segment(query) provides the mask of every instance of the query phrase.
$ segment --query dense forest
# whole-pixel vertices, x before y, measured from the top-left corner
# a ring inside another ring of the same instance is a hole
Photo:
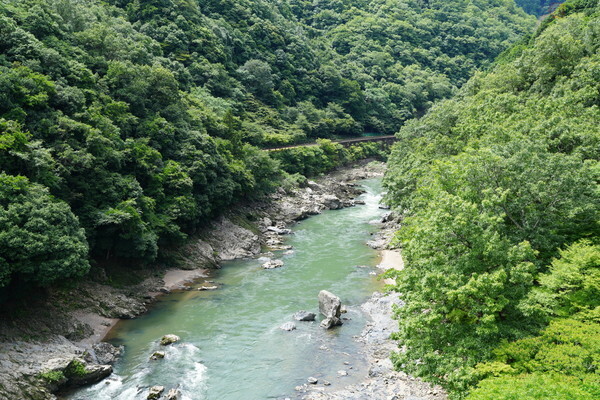
[[[454,398],[471,400],[546,399],[600,399],[600,7],[596,0],[571,0],[560,6],[533,34],[501,55],[493,69],[475,75],[454,98],[437,103],[423,119],[409,121],[398,133],[399,141],[394,147],[387,176],[388,200],[406,216],[397,237],[408,267],[396,275],[397,287],[407,305],[396,310],[401,327],[396,337],[402,349],[393,356],[397,367],[447,387]]]
[[[378,153],[367,145],[349,152],[329,142],[272,156],[259,148],[369,132],[394,133],[406,120],[424,114],[434,101],[451,96],[476,69],[488,67],[494,58],[535,26],[535,19],[509,0],[371,0],[303,1],[159,0],[3,0],[0,9],[0,299],[25,287],[47,286],[67,278],[80,277],[100,261],[130,265],[154,262],[162,255],[160,249],[181,244],[216,215],[237,201],[262,195],[303,174],[321,173],[341,162]]]

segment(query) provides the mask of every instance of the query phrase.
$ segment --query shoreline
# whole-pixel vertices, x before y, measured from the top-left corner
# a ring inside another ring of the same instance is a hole
[[[210,271],[208,269],[188,270],[177,268],[173,268],[165,271],[163,278],[164,284],[163,289],[159,292],[149,292],[148,295],[153,296],[153,301],[155,301],[161,296],[176,291],[184,290],[203,279],[209,278]],[[110,336],[112,330],[123,319],[117,318],[106,318],[93,313],[83,313],[77,318],[83,323],[87,323],[94,331],[93,335],[76,344],[83,346],[97,344],[106,341]]]

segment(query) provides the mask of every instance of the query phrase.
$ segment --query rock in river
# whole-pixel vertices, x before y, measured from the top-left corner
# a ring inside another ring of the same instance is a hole
[[[153,386],[150,390],[148,395],[147,398],[149,400],[158,400],[161,396],[165,389],[163,386]]]
[[[291,331],[296,329],[296,325],[292,322],[287,322],[280,326],[280,330],[281,329],[285,331]]]
[[[267,269],[273,269],[282,267],[284,264],[282,260],[269,260],[262,265],[262,268]]]
[[[180,397],[180,393],[179,389],[174,388],[170,390],[169,391],[165,397],[166,400],[178,400]]]
[[[161,345],[165,346],[178,342],[180,339],[181,338],[176,335],[170,334],[163,336],[160,342]]]
[[[294,319],[298,321],[314,321],[316,317],[315,313],[310,312],[302,310],[294,314]]]
[[[111,374],[113,370],[110,365],[96,365],[98,364],[87,365],[81,360],[75,358],[67,367],[64,372],[68,377],[70,386],[78,387],[98,382]]]
[[[341,314],[341,300],[336,296],[328,291],[322,290],[319,294],[319,312],[326,318],[321,322],[321,326],[327,329],[334,327],[332,326],[342,325]]]
[[[324,206],[328,208],[333,210],[338,209],[342,207],[342,204],[340,200],[337,196],[333,195],[324,195],[322,199],[323,201]]]

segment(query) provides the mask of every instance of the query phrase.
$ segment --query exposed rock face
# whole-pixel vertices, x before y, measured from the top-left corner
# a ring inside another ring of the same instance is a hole
[[[294,314],[294,319],[298,321],[314,321],[316,317],[316,314],[314,313],[302,310]]]
[[[22,342],[0,343],[0,399],[56,399],[52,392],[66,386],[76,386],[88,382],[95,382],[109,375],[113,369],[108,365],[98,365],[84,360],[84,349],[76,346],[63,337],[56,337],[50,342]],[[66,373],[68,366],[75,361],[85,368],[76,376]],[[63,374],[64,378],[56,380],[45,378],[46,374],[53,371]]]
[[[197,239],[192,240],[178,252],[179,258],[178,266],[184,269],[213,268],[218,267],[218,259],[215,251],[209,243],[203,240]]]
[[[251,231],[233,223],[228,219],[223,217],[215,224],[208,241],[217,253],[220,260],[224,261],[250,257],[254,256],[260,253],[260,240],[258,236]]]
[[[181,338],[176,335],[172,334],[169,334],[162,337],[160,343],[163,347],[164,346],[170,345],[179,341],[180,339]]]
[[[335,326],[342,325],[341,314],[341,300],[336,296],[328,291],[322,290],[319,294],[319,311],[326,318],[321,322],[321,326],[327,329],[329,329]]]
[[[377,225],[380,229],[373,234],[373,238],[366,243],[371,248],[380,250],[390,248],[390,243],[395,233],[400,228],[401,216],[394,212],[388,212],[378,221],[373,221],[372,225]]]
[[[154,386],[150,388],[149,393],[147,397],[148,400],[158,400],[161,396],[165,389],[163,386]]]
[[[296,329],[296,327],[295,323],[291,322],[287,322],[280,326],[280,330],[281,329],[285,331],[292,331]]]
[[[284,228],[280,228],[273,226],[269,226],[268,228],[267,226],[267,231],[272,232],[278,235],[287,235],[292,233],[291,229]]]

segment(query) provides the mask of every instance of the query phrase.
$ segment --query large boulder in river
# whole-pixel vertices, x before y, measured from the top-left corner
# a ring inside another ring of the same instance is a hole
[[[176,335],[172,334],[168,334],[168,335],[163,336],[160,342],[161,345],[164,346],[170,345],[179,341],[180,339],[181,338]]]
[[[334,326],[342,325],[341,314],[341,302],[340,298],[328,291],[322,290],[319,294],[319,311],[325,318],[320,325],[328,329]]]
[[[147,397],[148,400],[158,400],[161,396],[165,389],[163,386],[154,386],[150,388],[149,393]]]

